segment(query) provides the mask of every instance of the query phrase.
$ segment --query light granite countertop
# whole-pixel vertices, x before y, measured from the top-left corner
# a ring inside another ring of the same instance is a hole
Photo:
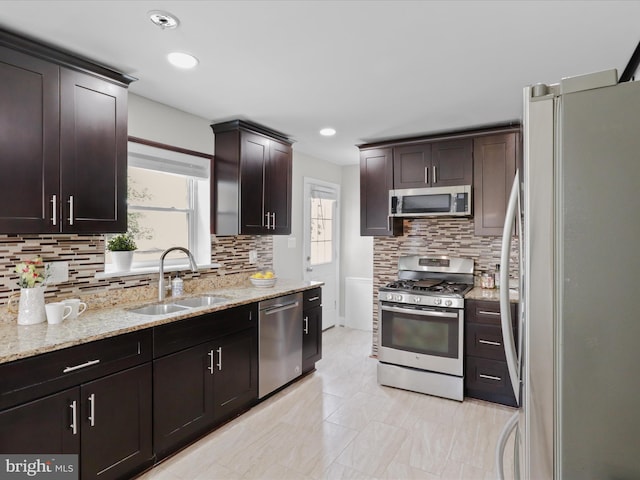
[[[475,287],[465,295],[465,299],[470,300],[500,301],[500,289],[488,289],[479,287]],[[511,303],[519,303],[519,294],[517,290],[513,289],[509,289],[509,299]]]
[[[255,288],[248,281],[228,287],[207,289],[205,285],[195,288],[181,298],[210,294],[229,299],[212,306],[193,308],[177,313],[151,316],[133,313],[130,309],[156,302],[147,296],[144,299],[121,297],[114,301],[115,305],[105,305],[95,302],[100,307],[94,307],[88,299],[89,308],[75,320],[66,320],[59,324],[51,325],[45,322],[37,325],[18,325],[16,321],[0,323],[0,363],[4,363],[101,339],[123,334],[237,306],[256,302],[322,286],[322,282],[310,282],[279,279],[274,287],[266,288]],[[172,303],[173,299],[169,296],[164,303]]]

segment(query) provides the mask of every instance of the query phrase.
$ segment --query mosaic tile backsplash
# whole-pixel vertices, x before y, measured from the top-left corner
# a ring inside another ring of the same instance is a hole
[[[474,260],[475,285],[480,285],[479,277],[482,273],[494,271],[496,264],[500,263],[501,236],[475,236],[474,231],[474,220],[466,218],[422,218],[404,220],[404,235],[396,237],[374,237],[374,246],[373,285],[374,289],[373,326],[373,353],[377,353],[378,337],[378,325],[377,292],[380,287],[396,279],[398,259],[400,256],[417,254],[442,255],[470,258]],[[517,239],[512,242],[510,277],[517,281],[518,244]]]
[[[45,262],[64,261],[69,262],[69,281],[48,286],[45,294],[46,298],[67,297],[85,294],[101,293],[126,288],[146,287],[157,284],[157,274],[148,274],[101,279],[95,279],[95,274],[104,271],[104,235],[0,235],[0,310],[4,311],[10,296],[19,292],[18,277],[14,270],[16,264],[39,255]],[[225,277],[252,272],[259,268],[273,268],[273,245],[271,236],[237,236],[221,237],[211,236],[212,254],[211,262],[220,264],[219,268],[204,270],[194,273],[186,270],[180,274],[186,280],[194,278]],[[249,250],[258,250],[259,265],[248,264]],[[229,278],[229,284],[235,283]]]

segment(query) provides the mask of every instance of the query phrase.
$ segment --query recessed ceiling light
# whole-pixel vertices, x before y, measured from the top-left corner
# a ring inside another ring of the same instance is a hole
[[[324,136],[332,136],[336,134],[336,130],[332,128],[322,128],[319,133]]]
[[[187,53],[181,52],[172,52],[167,55],[168,61],[173,65],[179,68],[185,69],[189,69],[193,68],[198,65],[199,61],[196,57]]]
[[[152,10],[147,13],[151,21],[156,25],[163,29],[174,29],[179,25],[179,21],[176,17],[169,13],[164,11],[156,10]]]

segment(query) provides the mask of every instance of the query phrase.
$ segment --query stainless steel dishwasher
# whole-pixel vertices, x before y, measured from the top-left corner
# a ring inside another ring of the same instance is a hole
[[[302,293],[297,293],[259,302],[259,378],[258,397],[262,398],[297,377],[301,375],[302,355]]]

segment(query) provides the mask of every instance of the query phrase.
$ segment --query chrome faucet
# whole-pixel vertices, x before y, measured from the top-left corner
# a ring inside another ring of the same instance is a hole
[[[190,266],[192,272],[197,272],[197,265],[193,256],[191,252],[187,249],[183,247],[171,247],[164,251],[160,258],[158,291],[159,289],[158,297],[159,301],[163,301],[165,297],[164,265],[164,261],[167,254],[172,251],[178,250],[183,252],[187,255],[189,260]]]

